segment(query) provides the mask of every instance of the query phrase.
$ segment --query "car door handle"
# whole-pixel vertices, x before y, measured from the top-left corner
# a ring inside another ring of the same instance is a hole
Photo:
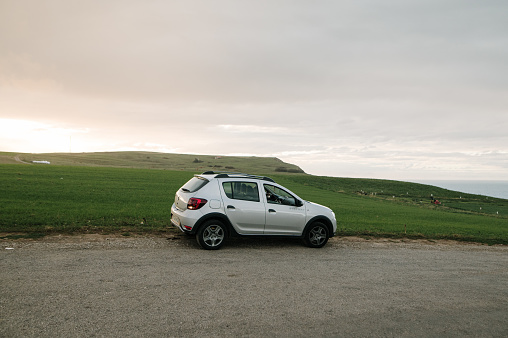
[[[228,204],[227,209],[235,209],[235,207],[231,205],[229,205]]]
[[[269,209],[268,212],[271,213],[275,213],[277,212],[273,209]]]

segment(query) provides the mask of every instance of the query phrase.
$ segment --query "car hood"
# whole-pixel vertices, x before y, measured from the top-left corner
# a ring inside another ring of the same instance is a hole
[[[305,201],[306,205],[312,208],[316,209],[325,208],[323,209],[330,211],[328,212],[332,212],[332,210],[328,207],[324,206],[320,204],[308,201]]]

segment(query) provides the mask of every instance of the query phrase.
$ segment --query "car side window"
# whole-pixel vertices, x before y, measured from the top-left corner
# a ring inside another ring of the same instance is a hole
[[[259,192],[257,183],[249,182],[223,182],[222,186],[227,197],[233,199],[251,201],[259,202],[260,200],[259,196]]]
[[[267,202],[273,204],[279,204],[292,206],[296,206],[296,199],[292,195],[285,191],[277,187],[271,185],[265,184],[264,187],[267,199]]]

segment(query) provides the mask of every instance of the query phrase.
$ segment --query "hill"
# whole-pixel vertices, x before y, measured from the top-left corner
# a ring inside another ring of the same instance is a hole
[[[44,153],[40,154],[22,153],[10,153],[6,152],[0,153],[0,163],[6,164],[19,162],[28,163],[35,161],[48,161],[53,165],[78,166],[115,167],[129,168],[174,170],[203,172],[207,170],[261,173],[266,175],[277,173],[305,173],[302,169],[295,165],[287,163],[275,157],[258,157],[224,156],[176,154],[149,152],[126,151],[124,152],[104,152],[82,153]]]

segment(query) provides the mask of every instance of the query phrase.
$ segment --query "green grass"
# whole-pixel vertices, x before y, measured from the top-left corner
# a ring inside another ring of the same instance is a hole
[[[127,237],[132,233],[170,231],[170,209],[176,190],[197,172],[143,169],[75,166],[8,164],[0,164],[0,232],[9,236],[20,233],[26,236],[55,232],[117,232]],[[305,199],[331,207],[337,215],[339,235],[350,235],[438,239],[442,238],[491,243],[508,244],[508,200],[460,193],[426,185],[395,181],[320,177],[307,175],[270,175],[277,181]],[[438,207],[430,203],[430,194],[444,203]]]
[[[46,230],[71,231],[87,229],[121,229],[132,228],[144,230],[162,229],[169,224],[169,211],[175,191],[193,175],[186,172],[172,172],[160,170],[103,168],[93,167],[40,166],[32,165],[0,165],[0,181],[2,186],[0,224],[0,231],[35,231]]]
[[[451,239],[489,243],[508,244],[508,200],[462,193],[426,185],[405,182],[381,180],[319,177],[306,175],[276,177],[278,182],[289,187],[294,192],[307,199],[331,207],[336,214],[338,221],[338,233],[345,235],[364,235],[390,237],[429,238],[436,239]],[[437,206],[431,203],[430,194],[443,203]],[[483,206],[482,210],[478,209],[479,204]]]

